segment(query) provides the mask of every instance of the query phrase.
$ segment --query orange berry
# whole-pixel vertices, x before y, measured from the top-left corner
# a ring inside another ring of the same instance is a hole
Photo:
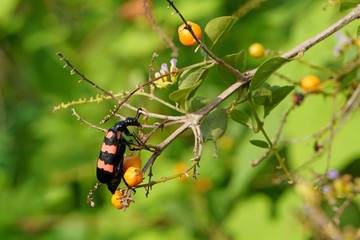
[[[133,156],[128,156],[124,158],[123,163],[122,171],[124,174],[129,167],[141,168],[141,159],[137,157]]]
[[[262,44],[258,43],[256,43],[252,44],[249,48],[249,52],[250,56],[254,57],[255,58],[260,58],[264,56],[265,50]]]
[[[131,186],[133,186],[137,185],[141,183],[143,179],[143,174],[141,169],[133,167],[129,167],[124,174],[124,178],[127,184]]]
[[[111,203],[118,209],[123,209],[123,208],[125,204],[125,200],[121,199],[123,196],[122,192],[118,190],[117,189],[113,195],[112,194]],[[127,204],[128,206],[130,202],[130,201],[128,199]]]
[[[185,28],[185,24],[182,24],[178,29],[178,33],[180,42],[184,45],[187,46],[189,46],[197,44],[196,40],[195,39],[190,32],[186,29]],[[192,29],[196,37],[200,40],[202,35],[201,29],[199,25],[190,21],[187,21],[187,23],[191,25],[191,29]]]
[[[196,180],[195,185],[196,189],[197,189],[202,192],[205,192],[212,188],[212,184],[213,184],[211,179],[209,177],[203,176],[205,177],[201,177]]]
[[[304,77],[301,79],[301,87],[306,91],[310,91],[316,89],[320,84],[320,80],[317,76],[313,75],[309,75]]]

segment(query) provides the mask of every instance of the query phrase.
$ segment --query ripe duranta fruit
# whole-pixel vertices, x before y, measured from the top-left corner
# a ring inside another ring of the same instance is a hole
[[[141,183],[143,179],[143,174],[141,169],[133,167],[129,167],[124,174],[124,179],[128,185],[133,186],[135,186]]]
[[[129,156],[125,157],[123,161],[123,166],[122,171],[124,174],[129,167],[141,168],[141,159],[137,157],[133,156]]]
[[[180,42],[184,45],[187,46],[189,46],[197,44],[196,40],[195,39],[189,31],[185,28],[185,24],[182,24],[178,29],[178,33]],[[199,25],[190,21],[187,21],[188,24],[191,25],[191,29],[192,29],[196,37],[200,40],[202,35],[201,29]]]
[[[258,43],[256,43],[252,44],[249,48],[249,52],[250,56],[254,57],[255,58],[260,58],[264,56],[265,50],[262,44]]]
[[[320,80],[317,76],[313,75],[309,75],[304,77],[301,79],[301,87],[306,91],[310,91],[316,89],[320,84]]]
[[[112,195],[111,202],[117,209],[123,209],[123,208],[125,204],[125,200],[120,198],[124,196],[123,195],[121,192],[122,191],[116,190],[114,194]],[[128,206],[130,202],[130,201],[128,199],[127,204]]]

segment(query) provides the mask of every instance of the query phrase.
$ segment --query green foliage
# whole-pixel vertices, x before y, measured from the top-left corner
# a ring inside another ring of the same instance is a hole
[[[245,53],[242,49],[239,53],[231,54],[227,55],[221,59],[223,60],[228,64],[234,68],[242,72],[245,70]],[[220,65],[218,65],[217,68],[217,70],[219,74],[222,79],[230,84],[231,84],[238,80],[235,76],[224,67]]]
[[[279,57],[275,57],[268,60],[261,64],[251,80],[249,89],[248,90],[249,93],[259,88],[273,73],[281,67],[284,63],[289,62],[289,61],[290,60]]]
[[[269,148],[269,146],[267,142],[260,140],[250,140],[250,143],[254,145],[255,146],[262,148]]]
[[[205,141],[210,140],[216,141],[218,139],[223,136],[226,131],[228,123],[228,119],[227,112],[223,109],[216,109],[205,117],[203,121],[201,123],[201,130],[203,137]]]
[[[339,11],[342,12],[346,10],[351,9],[355,7],[359,4],[360,4],[360,0],[343,0],[340,5],[339,7]]]
[[[346,94],[339,94],[336,99],[329,95],[335,91],[335,84],[331,84],[320,94],[304,93],[297,84],[303,75],[319,73],[319,69],[277,57],[259,59],[245,58],[245,51],[251,43],[260,42],[270,50],[284,52],[326,28],[341,16],[330,7],[323,11],[324,1],[303,0],[269,1],[253,9],[248,9],[246,16],[238,20],[229,16],[242,7],[238,1],[224,0],[174,1],[185,17],[205,27],[202,41],[227,63],[242,72],[259,67],[247,89],[242,92],[236,92],[202,120],[201,130],[205,140],[216,141],[218,158],[213,159],[212,143],[205,143],[200,164],[198,179],[176,180],[154,186],[147,199],[143,189],[138,189],[131,207],[124,213],[112,207],[107,189],[103,185],[94,195],[95,209],[86,204],[87,194],[96,182],[95,168],[104,133],[80,123],[70,109],[75,108],[79,115],[96,126],[117,103],[83,81],[78,84],[79,76],[71,76],[55,54],[60,50],[88,78],[120,98],[148,80],[148,68],[154,51],[160,55],[154,62],[154,69],[159,69],[162,62],[168,62],[172,52],[144,16],[125,16],[123,5],[134,1],[46,1],[2,0],[0,4],[0,151],[0,176],[1,196],[0,235],[5,239],[264,239],[304,239],[313,237],[303,231],[293,213],[294,209],[301,211],[303,200],[290,184],[273,184],[284,177],[284,170],[275,168],[279,165],[273,153],[254,169],[249,162],[262,156],[269,148],[269,144],[254,134],[260,122],[272,140],[286,111],[292,106],[289,95],[294,92],[306,95],[305,101],[288,116],[282,135],[284,141],[276,146],[290,170],[297,169],[303,178],[317,181],[325,170],[328,157],[325,151],[314,152],[313,142],[326,143],[328,139],[321,137],[297,144],[288,144],[287,139],[301,140],[318,132],[331,122],[335,101],[338,111],[342,110],[360,79],[360,68],[356,67],[347,72],[341,71],[344,64],[351,63],[358,57],[358,45],[347,46],[339,58],[334,57],[332,48],[338,43],[331,37],[305,53],[301,60],[342,73],[339,91]],[[171,100],[190,112],[199,111],[237,79],[222,66],[201,62],[205,58],[199,51],[181,46],[175,34],[180,21],[177,15],[171,15],[165,1],[152,1],[152,12],[160,27],[179,46],[178,69],[200,63],[202,65],[180,73],[178,84],[167,89],[154,89],[155,94],[165,100]],[[356,112],[345,124],[339,120],[335,133],[331,149],[330,167],[339,169],[341,174],[359,173],[359,149],[358,144],[359,116]],[[182,136],[170,144],[153,166],[154,181],[172,175],[174,166],[181,161],[191,165],[194,137],[186,130]],[[156,113],[173,116],[179,112],[139,95],[131,98],[130,103]],[[356,214],[359,210],[358,196],[341,216],[341,221],[360,228]],[[171,133],[172,125],[152,137],[150,144],[158,144]],[[255,111],[263,113],[263,119],[256,119],[243,95],[254,101]],[[359,27],[351,24],[344,30],[354,38],[359,37]],[[341,12],[351,8],[360,1],[343,1],[340,5]],[[320,72],[322,83],[331,80],[335,75],[330,72]],[[123,117],[134,116],[134,112],[122,108],[118,113]],[[111,128],[118,119],[113,119],[99,127]],[[334,214],[333,207],[340,208],[341,200],[327,212],[331,218]],[[275,72],[286,75],[290,81],[283,81]],[[142,151],[141,156],[145,161],[151,154]],[[147,124],[157,123],[158,119],[149,118]],[[59,110],[52,112],[54,106],[59,106]],[[151,132],[144,127],[144,134]],[[135,4],[131,9],[139,9]]]
[[[264,118],[268,116],[273,109],[282,101],[294,90],[294,86],[285,86],[281,87],[277,86],[273,86],[269,89],[268,95],[266,95],[266,97],[264,101],[261,105],[264,105]]]
[[[210,103],[211,100],[207,98],[198,96],[196,97],[191,100],[190,107],[190,112],[194,112],[201,109],[203,107]]]
[[[182,73],[179,78],[179,90],[175,91],[170,94],[169,98],[174,101],[181,104],[185,101],[193,97],[196,91],[203,81],[209,69],[205,68],[200,68],[196,70],[189,70]]]
[[[223,36],[227,34],[230,30],[237,20],[237,18],[229,16],[223,16],[225,17],[221,17],[213,19],[207,24],[204,30],[204,41],[206,46],[211,50],[216,46]]]
[[[252,121],[249,115],[244,111],[235,109],[236,110],[231,111],[230,115],[231,119],[244,125],[252,129],[253,127]]]

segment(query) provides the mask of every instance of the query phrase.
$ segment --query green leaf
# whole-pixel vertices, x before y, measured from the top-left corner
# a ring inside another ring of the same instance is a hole
[[[360,67],[358,67],[349,72],[342,77],[341,84],[341,88],[347,88],[349,84],[353,82],[354,81],[359,81],[360,79]]]
[[[250,140],[250,143],[258,147],[263,148],[269,148],[269,146],[267,142],[260,140]]]
[[[215,141],[216,140],[221,137],[225,133],[227,126],[228,122],[228,118],[226,110],[222,109],[216,109],[206,116],[201,123],[201,130],[203,137],[204,141],[211,140]]]
[[[179,78],[179,90],[175,91],[169,95],[169,98],[174,101],[180,104],[189,99],[193,96],[205,77],[209,69],[205,68],[200,68],[195,70],[191,69],[183,72]]]
[[[360,26],[358,26],[357,31],[357,38],[360,38]]]
[[[192,69],[185,71],[181,74],[178,81],[179,81],[179,89],[183,89],[191,87],[197,84],[199,80],[203,80],[205,77],[208,71],[208,69],[206,68],[199,68],[195,70],[193,69]]]
[[[359,46],[357,45],[353,45],[355,46],[351,46],[344,52],[343,59],[343,63],[344,65],[356,59],[357,57],[358,59],[359,50]]]
[[[260,88],[258,88],[252,96],[254,100],[255,104],[262,105],[264,105],[267,98],[268,99],[272,99],[272,88],[268,83],[264,83]]]
[[[190,112],[194,112],[200,109],[205,106],[211,102],[211,100],[207,98],[201,97],[198,96],[198,97],[193,98],[190,104],[190,109],[189,107]]]
[[[248,127],[251,129],[253,129],[252,119],[250,117],[247,113],[241,110],[233,110],[230,114],[231,119]]]
[[[173,92],[169,95],[169,97],[171,100],[180,104],[189,99],[190,97],[197,88],[201,85],[202,81],[201,79],[198,83],[190,87],[181,89]]]
[[[275,71],[279,69],[282,65],[290,60],[280,57],[275,57],[266,61],[260,65],[258,69],[255,73],[250,83],[248,93],[253,91],[260,87]]]
[[[340,5],[339,10],[340,12],[344,11],[348,9],[355,8],[359,3],[360,5],[360,0],[343,0],[341,4]]]
[[[269,98],[265,101],[264,108],[264,118],[283,100],[284,100],[287,95],[294,89],[294,86],[285,86],[281,87],[275,86],[272,88],[274,89],[272,92],[271,99]]]
[[[243,72],[245,68],[245,52],[242,50],[238,53],[227,55],[223,58],[222,59],[231,66],[237,69],[241,72]],[[217,65],[217,70],[221,78],[228,83],[232,84],[238,80],[234,74],[224,67],[220,65]]]
[[[228,16],[222,16],[224,17],[219,17],[211,20],[206,26],[204,30],[204,43],[211,51],[214,47],[220,40],[231,28],[237,20],[237,18],[236,17]]]

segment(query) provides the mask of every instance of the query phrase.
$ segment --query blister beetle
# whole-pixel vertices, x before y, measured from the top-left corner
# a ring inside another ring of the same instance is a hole
[[[111,193],[114,194],[117,188],[121,181],[122,175],[122,168],[126,146],[131,150],[138,150],[140,149],[131,148],[130,143],[126,140],[122,134],[123,133],[128,136],[133,136],[137,142],[137,138],[132,135],[127,128],[129,126],[143,127],[138,121],[140,114],[140,108],[139,108],[135,117],[136,118],[128,117],[122,121],[117,122],[114,126],[107,131],[104,138],[97,163],[97,177],[100,182],[106,184]]]

